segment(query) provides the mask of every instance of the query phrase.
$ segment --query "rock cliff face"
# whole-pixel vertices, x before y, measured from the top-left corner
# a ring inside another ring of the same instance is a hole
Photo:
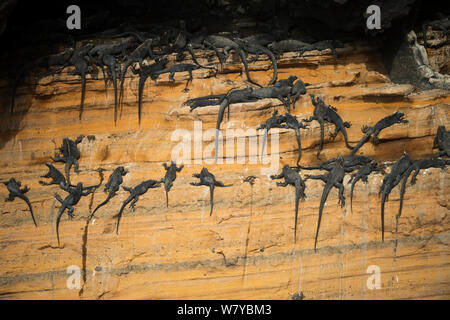
[[[57,76],[40,78],[36,84],[18,87],[14,117],[2,112],[0,142],[0,182],[14,177],[30,187],[29,195],[39,227],[34,226],[25,204],[20,200],[0,203],[0,298],[12,299],[290,299],[302,293],[306,299],[446,299],[450,298],[449,211],[450,174],[448,170],[432,169],[421,172],[416,185],[408,187],[397,233],[394,219],[398,209],[399,190],[395,187],[386,205],[385,241],[381,242],[379,187],[384,176],[380,172],[370,175],[368,184],[358,183],[355,188],[352,214],[348,203],[340,209],[336,190],[331,191],[324,210],[317,251],[313,250],[318,211],[323,183],[315,180],[306,181],[306,200],[300,204],[296,243],[293,238],[295,197],[293,187],[280,188],[269,177],[271,164],[279,172],[284,164],[295,165],[298,151],[294,131],[278,130],[279,144],[276,148],[270,134],[268,162],[262,165],[254,150],[249,150],[242,159],[234,152],[221,164],[214,164],[210,150],[217,116],[218,106],[199,108],[191,112],[182,103],[188,99],[210,94],[225,93],[230,89],[247,85],[237,56],[232,56],[217,75],[205,69],[197,70],[187,92],[182,92],[188,73],[176,74],[174,84],[163,74],[156,83],[149,79],[144,89],[142,124],[138,126],[137,107],[137,78],[130,73],[125,82],[124,103],[120,121],[113,123],[114,94],[111,87],[105,92],[103,78],[88,77],[83,119],[79,121],[80,81],[66,70]],[[400,85],[391,83],[381,61],[380,49],[364,43],[347,43],[335,60],[329,50],[308,52],[301,59],[285,53],[279,63],[279,80],[294,74],[310,85],[307,92],[323,97],[325,103],[335,106],[344,120],[353,124],[348,130],[350,144],[354,145],[362,136],[361,129],[398,110],[403,111],[410,124],[398,124],[381,132],[379,145],[365,144],[358,153],[372,157],[390,171],[390,166],[406,150],[413,159],[433,156],[432,146],[438,125],[449,126],[450,97],[445,90],[420,90],[408,84]],[[56,246],[55,221],[59,206],[53,194],[67,195],[56,186],[44,187],[37,182],[48,170],[44,165],[57,150],[64,137],[76,138],[80,133],[86,136],[80,145],[80,174],[71,173],[72,183],[96,184],[99,179],[98,168],[104,168],[106,179],[118,164],[128,168],[123,185],[133,187],[145,179],[161,179],[165,173],[162,165],[178,153],[184,166],[169,194],[169,209],[165,204],[164,188],[150,189],[137,203],[135,212],[124,211],[118,236],[115,232],[116,214],[129,193],[122,190],[87,223],[87,218],[92,209],[107,197],[100,187],[93,195],[83,198],[75,208],[72,222],[64,214],[60,226],[61,247]],[[284,114],[284,109],[278,100],[267,99],[252,103],[232,104],[229,121],[225,116],[221,133],[229,137],[225,129],[255,129],[277,109]],[[209,216],[209,188],[190,186],[203,165],[231,188],[216,188],[214,212]],[[318,125],[313,122],[309,130],[302,130],[302,165],[318,165],[316,154],[320,137]],[[333,140],[327,135],[335,128],[327,124],[321,161],[349,153],[340,134]],[[250,68],[252,78],[266,85],[272,76],[270,62],[261,56]],[[300,119],[309,117],[313,110],[309,95],[300,98],[292,112]],[[72,265],[81,269],[80,287],[73,289],[67,284],[73,277],[66,271]],[[4,83],[1,89],[1,104],[6,111],[11,89]],[[217,62],[212,52],[199,52],[200,63]],[[195,128],[202,125],[203,141],[194,142]],[[349,200],[348,174],[345,178],[345,197]],[[254,185],[242,181],[252,175],[256,177]],[[376,270],[380,272],[379,287],[375,280]],[[1,197],[7,197],[6,188],[1,187]]]

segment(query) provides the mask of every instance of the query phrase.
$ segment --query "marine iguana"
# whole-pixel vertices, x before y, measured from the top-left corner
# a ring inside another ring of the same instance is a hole
[[[338,156],[337,160],[334,164],[332,169],[326,176],[322,175],[306,175],[305,181],[309,179],[316,179],[321,180],[326,183],[323,191],[320,203],[318,219],[317,227],[314,246],[314,250],[316,251],[316,247],[321,220],[323,209],[329,193],[332,187],[339,188],[339,203],[343,208],[345,204],[344,190],[343,179],[346,172],[350,172],[351,170],[344,167],[344,160],[342,156]]]
[[[210,205],[211,203],[210,216],[211,216],[213,211],[213,207],[214,201],[213,203],[214,189],[216,187],[229,187],[233,185],[224,185],[221,181],[217,181],[214,175],[207,170],[207,168],[203,167],[200,173],[201,174],[193,174],[193,177],[201,179],[199,180],[201,181],[196,183],[194,182],[190,182],[191,185],[196,186],[208,186],[210,189]]]
[[[290,111],[289,98],[289,96],[291,92],[292,87],[285,85],[287,86],[279,85],[275,85],[273,86],[260,88],[258,89],[254,89],[251,95],[256,100],[270,98],[275,98],[281,101],[285,107],[288,112]]]
[[[315,50],[322,51],[326,49],[331,49],[334,59],[338,59],[337,58],[336,48],[342,48],[345,46],[344,45],[341,41],[337,40],[322,40],[309,45],[304,48],[302,54],[307,51],[311,51]]]
[[[156,80],[160,74],[169,73],[169,80],[171,81],[175,81],[174,77],[175,73],[182,72],[189,72],[189,78],[186,84],[186,86],[184,90],[183,88],[183,92],[187,92],[188,91],[187,87],[189,83],[193,80],[193,76],[192,71],[195,70],[203,68],[199,66],[194,64],[177,64],[166,68],[159,71],[154,72],[151,76],[152,80]]]
[[[299,162],[301,158],[302,151],[301,150],[301,140],[299,128],[306,129],[308,129],[308,126],[303,124],[302,122],[298,122],[297,118],[289,113],[287,113],[283,116],[285,116],[285,124],[281,126],[282,128],[289,129],[293,129],[295,132],[297,140],[298,148],[298,158],[296,163],[298,167],[299,166]]]
[[[19,188],[21,187],[21,183],[20,181],[16,181],[14,178],[10,178],[10,180],[6,182],[3,182],[7,188],[9,192],[9,196],[5,199],[5,203],[7,201],[14,201],[15,198],[19,198],[25,201],[28,206],[35,226],[37,227],[37,225],[34,217],[33,212],[32,206],[27,196],[24,195],[29,191],[28,185],[23,188]]]
[[[446,130],[445,126],[439,126],[437,130],[437,133],[435,138],[433,142],[433,146],[432,149],[438,148],[439,150],[438,154],[436,155],[439,157],[445,156],[450,157],[450,131],[446,131]]]
[[[410,121],[403,119],[405,113],[399,112],[401,111],[396,111],[395,113],[384,118],[378,121],[373,127],[363,126],[361,130],[365,134],[353,149],[350,154],[351,155],[355,154],[370,138],[373,133],[373,143],[378,145],[379,141],[378,136],[380,132],[384,129],[389,127],[397,123],[402,123],[406,124]]]
[[[343,162],[344,167],[348,168],[349,169],[355,170],[357,166],[363,166],[368,164],[373,161],[370,157],[359,155],[349,155],[343,157],[344,163]],[[326,161],[322,163],[318,166],[314,166],[310,167],[299,166],[299,168],[309,170],[317,170],[315,169],[331,171],[335,163],[336,163],[338,158],[333,158],[331,159]]]
[[[140,125],[141,121],[142,109],[142,99],[145,83],[148,77],[153,77],[154,73],[159,71],[164,70],[165,66],[167,63],[167,58],[163,58],[159,59],[155,59],[155,63],[147,66],[140,63],[140,67],[137,71],[132,65],[132,72],[135,74],[139,74],[138,97],[139,95],[138,106],[138,120]]]
[[[174,180],[175,182],[176,176],[176,172],[180,172],[184,167],[183,163],[180,167],[176,167],[176,162],[172,160],[169,166],[165,163],[163,163],[163,167],[165,168],[166,172],[165,176],[162,180],[161,178],[161,183],[164,183],[164,185],[166,196],[166,206],[168,209],[168,193],[173,185]]]
[[[183,105],[189,105],[190,107],[190,112],[199,107],[209,106],[214,105],[220,105],[220,104],[226,96],[226,94],[220,94],[216,95],[209,95],[207,96],[190,99],[184,102]]]
[[[419,173],[421,169],[435,168],[439,168],[444,170],[447,165],[450,165],[450,160],[446,160],[437,158],[424,158],[426,159],[421,159],[414,161],[410,167],[402,174],[402,181],[400,193],[399,210],[396,218],[398,219],[401,215],[403,204],[403,200],[406,189],[406,184],[409,177],[412,171],[415,171],[411,179],[411,185],[414,185],[416,182],[416,178]]]
[[[276,42],[269,43],[267,47],[273,52],[277,59],[280,59],[281,54],[285,53],[286,52],[297,52],[300,54],[297,56],[301,56],[306,50],[310,45],[310,44],[304,42],[299,40],[291,39],[286,39],[288,40],[283,40]]]
[[[116,231],[116,234],[118,234],[119,226],[121,217],[124,209],[127,204],[131,202],[130,208],[133,212],[135,208],[135,204],[138,200],[140,195],[141,195],[145,194],[148,190],[150,188],[156,188],[160,187],[161,181],[151,180],[152,179],[144,181],[135,187],[131,188],[124,186],[122,188],[130,193],[129,197],[124,201],[119,211],[118,216]]]
[[[252,80],[249,74],[248,67],[246,60],[246,56],[244,52],[240,46],[235,42],[225,37],[214,35],[209,35],[204,38],[203,43],[206,47],[211,48],[218,54],[217,48],[222,48],[224,52],[224,56],[223,61],[219,54],[218,57],[221,64],[228,58],[230,49],[234,49],[238,53],[244,66],[244,70],[246,75],[249,82],[258,86],[261,87],[263,86]]]
[[[40,184],[44,186],[54,185],[52,184],[60,185],[60,183],[66,184],[66,179],[63,173],[62,173],[55,167],[50,162],[46,162],[46,165],[49,169],[48,173],[44,175],[40,176],[43,178],[52,178],[52,180],[48,183],[43,181],[39,181]]]
[[[314,106],[314,115],[307,119],[303,119],[304,122],[310,122],[314,120],[318,121],[320,125],[320,142],[319,149],[317,153],[317,158],[319,158],[320,153],[323,147],[324,137],[324,123],[327,122],[335,124],[335,132],[329,135],[334,138],[340,130],[343,133],[345,142],[347,148],[352,149],[353,147],[348,144],[347,133],[345,128],[349,128],[351,126],[349,122],[344,122],[341,118],[336,112],[336,108],[325,104],[320,97],[315,98],[314,95],[310,94],[311,100]]]
[[[299,200],[305,201],[304,200],[306,196],[305,191],[306,186],[300,175],[297,171],[290,168],[288,164],[284,164],[282,171],[279,175],[271,175],[270,178],[273,179],[279,179],[284,178],[285,182],[283,183],[279,182],[275,183],[279,186],[286,187],[287,185],[291,185],[295,187],[296,200],[295,209],[295,214],[294,237],[294,242],[296,242],[296,234],[297,226],[298,210]]]
[[[12,88],[11,103],[10,110],[12,115],[14,110],[15,98],[17,87],[21,79],[25,72],[35,67],[39,67],[44,68],[47,72],[51,67],[58,66],[60,67],[56,70],[47,74],[53,74],[60,71],[69,65],[69,61],[74,51],[73,49],[69,49],[59,54],[55,54],[42,57],[33,62],[27,64],[21,68],[16,77]]]
[[[256,130],[263,130],[264,128],[264,134],[262,143],[261,156],[261,161],[262,163],[263,159],[264,150],[267,138],[268,131],[272,128],[283,128],[282,123],[286,122],[286,116],[284,115],[278,115],[278,110],[275,110],[272,115],[269,119],[267,119],[265,123],[260,125]]]
[[[82,84],[81,93],[81,100],[80,105],[79,120],[81,120],[82,116],[84,101],[85,96],[86,80],[86,75],[91,72],[87,58],[89,51],[95,46],[91,43],[90,43],[80,48],[75,50],[68,62],[76,68],[69,72],[72,75],[79,75],[81,78],[81,86]]]
[[[223,119],[224,112],[226,107],[230,108],[229,107],[230,104],[242,102],[250,102],[255,101],[258,99],[252,95],[253,89],[250,87],[242,89],[233,89],[228,92],[225,97],[222,101],[219,108],[218,116],[216,125],[215,148],[215,156],[216,162],[218,155],[218,140],[220,129],[220,125]]]
[[[255,57],[250,62],[254,62],[258,60],[260,54],[266,54],[272,62],[273,70],[273,76],[269,84],[270,85],[274,84],[277,78],[277,61],[274,55],[270,50],[256,42],[249,41],[244,39],[234,38],[233,41],[235,42],[247,53],[255,54]]]
[[[56,200],[57,200],[62,204],[58,212],[56,222],[56,229],[58,244],[60,247],[59,230],[59,225],[61,217],[65,210],[68,209],[67,213],[70,220],[74,217],[73,213],[74,209],[73,205],[74,207],[78,203],[82,196],[86,196],[95,191],[95,188],[91,187],[83,187],[83,183],[79,182],[75,188],[67,184],[60,183],[60,188],[70,194],[63,200],[56,192],[54,195]]]
[[[123,88],[124,80],[126,73],[128,69],[133,63],[138,62],[141,66],[143,61],[146,57],[154,58],[154,53],[153,55],[152,47],[160,42],[160,38],[159,37],[153,38],[146,39],[133,51],[127,56],[123,67],[120,74],[120,83],[119,100],[118,105],[120,106],[122,101],[123,93]]]
[[[305,83],[301,80],[300,79],[295,82],[296,83],[292,86],[291,91],[289,97],[290,102],[289,102],[293,107],[295,110],[295,104],[297,100],[298,100],[300,96],[305,94],[306,92],[306,86],[307,86],[311,85],[309,83]]]
[[[78,160],[80,157],[80,153],[77,146],[81,142],[85,135],[79,135],[75,141],[68,138],[63,138],[63,142],[59,150],[62,156],[55,154],[51,159],[56,162],[65,162],[65,172],[68,184],[70,184],[70,169],[74,164],[74,171],[79,174],[79,167]]]
[[[97,210],[101,207],[107,204],[115,195],[123,181],[122,177],[126,175],[128,172],[123,166],[118,166],[118,167],[114,169],[107,182],[104,189],[104,193],[108,192],[108,195],[106,199],[101,203],[97,206],[90,216],[88,220],[91,220]]]
[[[351,183],[350,200],[350,204],[351,210],[352,213],[352,201],[354,188],[356,183],[361,179],[364,183],[368,184],[368,177],[371,173],[377,169],[377,164],[376,162],[372,162],[370,163],[365,165],[361,167],[360,168],[357,172],[352,174],[350,179],[347,183]]]
[[[392,167],[391,172],[384,177],[382,185],[380,188],[379,193],[382,197],[381,202],[381,216],[382,238],[383,243],[384,241],[384,211],[385,203],[388,199],[389,194],[392,190],[400,181],[404,172],[412,165],[412,161],[409,155],[405,151],[402,156]]]

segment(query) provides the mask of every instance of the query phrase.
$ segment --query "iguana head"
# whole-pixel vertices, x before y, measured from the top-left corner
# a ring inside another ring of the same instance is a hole
[[[127,174],[128,172],[123,166],[119,166],[118,169],[121,175],[123,176]]]
[[[442,125],[438,127],[437,130],[437,134],[438,136],[442,136],[446,130],[445,126]]]

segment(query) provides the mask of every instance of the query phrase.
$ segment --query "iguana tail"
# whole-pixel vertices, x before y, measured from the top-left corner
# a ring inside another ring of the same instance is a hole
[[[347,132],[345,128],[348,128],[350,125],[348,122],[344,122],[344,126],[341,131],[342,131],[342,134],[343,132],[345,144],[348,149],[353,150],[354,146],[353,148],[351,145],[349,145],[348,141],[348,137]],[[347,126],[348,124],[349,126]]]
[[[146,76],[142,75],[141,75],[139,79],[139,85],[138,92],[139,96],[138,103],[138,121],[139,125],[141,124],[142,110],[142,99],[144,87],[145,86]]]
[[[355,154],[366,142],[368,142],[372,133],[372,132],[369,131],[365,133],[365,134],[360,140],[355,147],[354,146],[350,154],[351,156]]]
[[[297,228],[298,214],[299,201],[301,196],[300,191],[296,185],[296,196],[295,213],[295,217],[294,234],[294,244],[296,241],[296,232]]]
[[[297,166],[299,166],[299,162],[301,158],[302,153],[301,144],[301,140],[300,133],[298,128],[293,129],[295,130],[298,146],[298,153]]]
[[[273,76],[270,82],[269,81],[269,85],[273,85],[275,82],[277,78],[277,61],[274,55],[271,51],[267,49],[267,51],[265,48],[264,53],[271,59],[273,67]]]
[[[210,207],[211,205],[210,212],[210,216],[212,215],[214,202],[213,200],[214,192],[214,185],[210,185]]]
[[[37,227],[37,224],[35,220],[32,208],[32,206],[29,200],[26,196],[19,194],[20,195],[16,195],[21,199],[24,200],[28,206],[30,210],[31,216],[33,220],[35,226]]]
[[[117,106],[118,100],[118,96],[117,83],[115,63],[113,63],[111,70],[113,84],[114,90],[114,121],[116,124],[117,120],[117,112],[118,104]]]
[[[324,188],[321,199],[319,210],[318,220],[316,233],[315,238],[314,249],[316,252],[316,247],[318,236],[321,220],[322,215],[324,206],[325,203],[332,186],[327,183]]]
[[[59,229],[59,225],[61,217],[63,213],[66,208],[64,204],[62,204],[59,210],[56,221],[56,232],[57,236],[58,246],[60,246]]]
[[[116,234],[118,234],[119,227],[120,221],[123,211],[125,207],[133,198],[134,197],[130,195],[123,203],[119,211],[118,216],[117,224],[116,229]]]
[[[248,65],[246,61],[245,55],[242,49],[241,49],[237,51],[239,52],[238,53],[241,58],[242,61],[244,65],[244,70],[247,77],[247,79],[249,82],[262,88],[262,86],[251,79],[249,73],[248,69]]]
[[[381,220],[382,238],[382,242],[384,242],[384,219],[385,207],[385,203],[387,199],[388,193],[386,190],[383,190],[381,202]]]
[[[86,80],[86,76],[85,72],[82,72],[81,75],[81,82],[82,86],[81,91],[81,100],[80,105],[79,120],[81,120],[82,116],[84,101],[85,96]]]
[[[356,183],[358,179],[355,177],[352,182],[350,193],[350,197],[351,211],[353,214],[352,205],[352,201],[354,188]]]
[[[321,151],[323,147],[324,139],[324,121],[322,120],[318,120],[320,125],[320,142],[318,151],[316,156],[318,160],[319,158],[319,156]]]
[[[215,159],[217,162],[218,154],[218,141],[220,130],[220,125],[223,119],[224,113],[225,108],[228,106],[228,108],[230,107],[228,101],[228,99],[224,99],[221,104],[219,110],[216,126],[215,146]]]
[[[265,127],[264,132],[262,144],[261,155],[261,163],[263,163],[263,160],[264,150],[267,138],[268,133],[268,129],[266,128]]]
[[[120,75],[120,86],[119,97],[118,106],[121,107],[123,95],[124,80],[127,70],[132,63],[131,59],[130,61],[129,59],[125,64],[122,71]]]
[[[114,195],[114,193],[109,193],[106,199],[96,207],[92,213],[89,217],[88,220],[91,220],[93,217],[96,211],[101,207],[108,203],[110,200]]]
[[[406,184],[411,172],[412,172],[413,168],[411,166],[403,175],[402,179],[403,179],[402,181],[400,193],[399,204],[399,210],[397,216],[396,215],[397,222],[398,224],[398,219],[400,218],[403,206],[403,202],[404,196],[406,189]]]

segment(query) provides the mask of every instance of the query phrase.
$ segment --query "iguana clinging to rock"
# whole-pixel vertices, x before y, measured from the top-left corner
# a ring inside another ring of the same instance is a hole
[[[59,232],[59,225],[61,217],[65,210],[68,209],[67,213],[70,219],[74,217],[73,213],[74,207],[78,203],[82,196],[86,196],[95,191],[92,187],[83,187],[83,185],[80,181],[75,187],[69,186],[71,185],[61,183],[60,185],[61,189],[69,193],[69,194],[64,200],[55,192],[55,199],[61,203],[61,206],[58,212],[56,222],[56,230],[58,243],[58,247],[60,245]]]
[[[382,241],[384,241],[384,213],[385,203],[388,199],[389,194],[392,190],[400,181],[404,172],[412,165],[412,161],[409,155],[405,151],[402,156],[392,167],[391,172],[384,177],[382,185],[380,188],[379,195],[382,194],[381,205],[381,217],[382,237]]]
[[[3,182],[6,186],[9,192],[9,196],[4,200],[7,201],[14,201],[15,198],[19,198],[25,201],[28,206],[35,226],[37,227],[37,226],[33,213],[32,206],[29,200],[25,195],[29,190],[30,189],[26,186],[23,188],[19,188],[21,187],[21,183],[20,181],[16,181],[14,178],[10,178],[10,180],[6,182]]]
[[[269,178],[274,179],[279,179],[284,178],[285,182],[283,183],[279,182],[275,183],[279,186],[286,187],[287,185],[291,185],[295,187],[295,195],[296,193],[295,202],[296,200],[295,207],[295,214],[294,237],[294,242],[296,242],[296,234],[297,226],[298,210],[299,200],[305,201],[304,200],[306,196],[305,191],[306,186],[300,175],[297,171],[290,168],[288,164],[284,164],[282,171],[279,175],[273,175]]]
[[[416,178],[420,171],[421,170],[431,168],[439,168],[444,170],[447,165],[450,165],[450,160],[446,160],[437,158],[427,158],[425,159],[421,159],[414,161],[410,167],[402,174],[402,181],[400,193],[399,210],[396,218],[398,219],[401,215],[403,204],[403,200],[406,189],[406,184],[409,177],[412,171],[415,171],[411,179],[411,185],[414,185],[416,182]]]
[[[327,122],[335,124],[335,132],[329,135],[334,138],[340,130],[343,133],[346,146],[350,149],[354,148],[348,144],[348,140],[347,135],[346,128],[348,128],[352,125],[348,122],[344,122],[340,116],[336,113],[336,108],[326,105],[323,100],[319,96],[315,99],[314,95],[310,94],[311,100],[314,106],[314,115],[307,119],[303,119],[304,122],[310,122],[314,120],[318,121],[320,125],[320,142],[319,149],[317,153],[317,158],[319,158],[320,153],[323,147],[324,135],[324,123]]]
[[[275,110],[270,118],[266,120],[266,122],[258,127],[257,130],[264,130],[264,134],[262,143],[261,154],[261,163],[263,160],[263,156],[266,142],[268,133],[271,128],[283,128],[282,123],[284,123],[286,119],[286,115],[278,115],[278,110]]]
[[[79,168],[78,160],[80,157],[80,153],[77,146],[81,142],[84,137],[85,136],[81,135],[74,141],[68,138],[64,138],[62,145],[59,149],[62,155],[62,156],[55,154],[55,156],[50,158],[56,162],[65,162],[65,172],[68,184],[70,184],[70,169],[74,164],[74,171],[79,174]]]
[[[361,167],[360,168],[356,173],[352,174],[350,179],[347,183],[351,183],[351,188],[350,195],[351,203],[350,201],[351,213],[352,211],[352,201],[354,188],[356,183],[360,180],[367,184],[368,182],[368,176],[377,168],[377,164],[376,162],[373,162]]]
[[[214,175],[207,170],[207,168],[203,167],[200,173],[201,174],[193,174],[193,177],[201,179],[199,180],[201,181],[196,183],[194,182],[190,182],[191,185],[196,186],[208,186],[210,189],[210,201],[211,207],[210,212],[210,216],[212,215],[214,202],[213,200],[214,196],[214,188],[217,187],[229,187],[233,185],[224,185],[221,181],[217,181]]]
[[[92,213],[89,218],[89,221],[93,217],[95,213],[98,209],[106,204],[110,201],[110,199],[114,197],[119,189],[119,188],[123,181],[122,177],[126,175],[128,172],[123,166],[118,166],[118,167],[114,169],[114,170],[110,176],[108,181],[105,186],[104,191],[104,192],[108,192],[108,196],[107,197],[103,202],[98,205]]]
[[[173,185],[174,180],[175,181],[176,177],[176,173],[181,171],[184,167],[183,163],[180,167],[175,166],[177,165],[175,161],[171,161],[170,165],[168,167],[166,163],[163,163],[163,167],[165,168],[166,172],[165,177],[160,181],[165,184],[164,185],[166,196],[166,207],[168,207],[168,193]]]
[[[151,179],[143,182],[133,188],[131,188],[124,186],[122,188],[130,193],[129,197],[124,201],[119,211],[117,221],[116,233],[118,234],[119,226],[121,217],[124,209],[127,204],[131,202],[130,208],[132,212],[133,210],[134,212],[136,202],[138,201],[139,197],[139,196],[144,194],[151,188],[157,188],[159,187],[161,183],[160,181],[152,180]]]
[[[299,166],[299,162],[301,158],[302,151],[301,150],[301,140],[299,128],[306,129],[308,129],[308,126],[297,120],[296,116],[291,115],[290,113],[286,113],[285,116],[285,124],[281,126],[283,127],[281,128],[289,129],[293,129],[295,132],[297,140],[298,148],[298,156],[296,164]]]
[[[434,140],[433,145],[433,149],[438,148],[440,152],[436,155],[440,157],[445,156],[450,157],[450,131],[446,131],[446,130],[445,126],[439,126],[437,130],[437,134]]]
[[[339,203],[342,208],[345,204],[344,190],[343,179],[346,172],[352,171],[352,169],[348,169],[344,167],[344,160],[342,156],[338,156],[337,160],[330,171],[327,176],[321,175],[306,175],[305,181],[309,179],[317,179],[321,180],[326,183],[323,191],[320,203],[318,219],[317,227],[314,246],[314,250],[316,250],[316,247],[321,220],[323,209],[329,193],[332,187],[339,188]]]
[[[47,162],[46,165],[49,169],[48,173],[40,177],[45,178],[53,178],[51,179],[53,180],[48,183],[43,181],[39,181],[40,185],[47,186],[55,184],[59,186],[60,184],[61,183],[66,184],[66,179],[63,173],[62,173],[55,167],[49,162]]]
[[[369,139],[373,133],[373,143],[378,145],[379,141],[378,136],[381,131],[397,123],[401,123],[405,124],[409,121],[403,119],[405,113],[399,112],[401,111],[396,111],[395,113],[380,120],[373,127],[363,126],[361,130],[365,134],[353,149],[350,154],[351,155],[355,154]]]

